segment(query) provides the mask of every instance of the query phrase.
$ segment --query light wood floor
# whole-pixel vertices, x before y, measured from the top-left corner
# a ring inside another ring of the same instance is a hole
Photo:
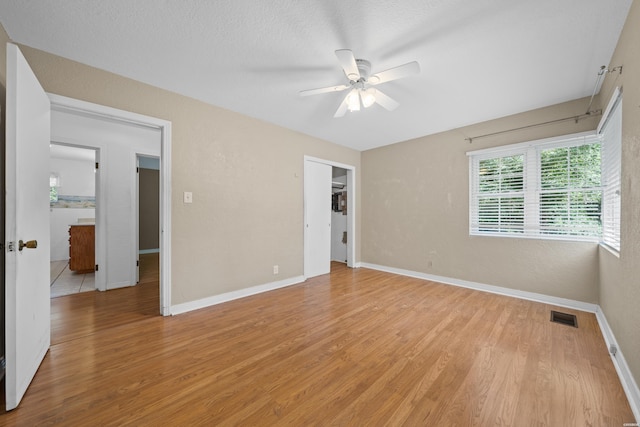
[[[158,280],[141,283],[137,288],[73,295],[52,300],[53,326],[51,348],[18,410],[0,416],[0,424],[29,426],[38,424],[91,425],[367,425],[447,426],[452,425],[620,426],[634,420],[593,315],[561,309],[578,315],[579,329],[549,322],[551,306],[362,269],[352,270],[335,263],[331,275],[320,276],[305,283],[169,318],[158,316]]]

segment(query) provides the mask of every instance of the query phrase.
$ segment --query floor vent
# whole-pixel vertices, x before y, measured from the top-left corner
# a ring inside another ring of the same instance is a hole
[[[577,320],[576,316],[571,314],[554,311],[551,311],[551,322],[559,323],[577,328],[578,327]]]

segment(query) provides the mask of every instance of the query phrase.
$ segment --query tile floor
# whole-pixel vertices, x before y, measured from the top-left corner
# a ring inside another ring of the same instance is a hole
[[[67,260],[61,261],[51,261],[50,268],[51,298],[82,292],[93,291],[95,290],[95,273],[79,274],[69,270]]]

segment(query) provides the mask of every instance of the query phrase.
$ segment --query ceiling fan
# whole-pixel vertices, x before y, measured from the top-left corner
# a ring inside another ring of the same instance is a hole
[[[398,107],[398,103],[373,86],[420,73],[419,63],[415,61],[408,63],[371,75],[371,63],[363,59],[356,59],[350,49],[341,49],[334,51],[349,83],[341,85],[300,91],[300,96],[305,96],[349,90],[334,115],[335,118],[344,116],[347,110],[352,111],[359,111],[361,104],[365,109],[376,103],[390,111]]]

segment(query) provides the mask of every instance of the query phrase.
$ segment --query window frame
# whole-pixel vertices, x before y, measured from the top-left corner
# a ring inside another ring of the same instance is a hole
[[[597,236],[586,236],[563,234],[546,234],[541,232],[540,217],[540,197],[541,191],[540,184],[541,152],[547,149],[573,147],[588,144],[601,144],[601,139],[595,131],[584,132],[502,146],[466,152],[469,159],[469,236],[486,236],[550,240],[577,241],[597,243],[601,241],[601,234]],[[524,227],[521,233],[496,231],[498,232],[482,231],[479,219],[479,162],[483,160],[508,157],[518,155],[524,155],[523,186],[524,196]],[[601,185],[597,190],[602,191]]]
[[[600,243],[619,257],[621,247],[622,234],[621,229],[621,203],[622,157],[623,95],[621,87],[616,87],[597,128],[597,134],[603,139],[602,158],[603,193],[602,202],[602,223],[603,231]],[[608,129],[612,119],[619,118],[619,123],[614,123],[618,128]],[[615,137],[612,141],[606,137],[609,130],[614,130]]]

